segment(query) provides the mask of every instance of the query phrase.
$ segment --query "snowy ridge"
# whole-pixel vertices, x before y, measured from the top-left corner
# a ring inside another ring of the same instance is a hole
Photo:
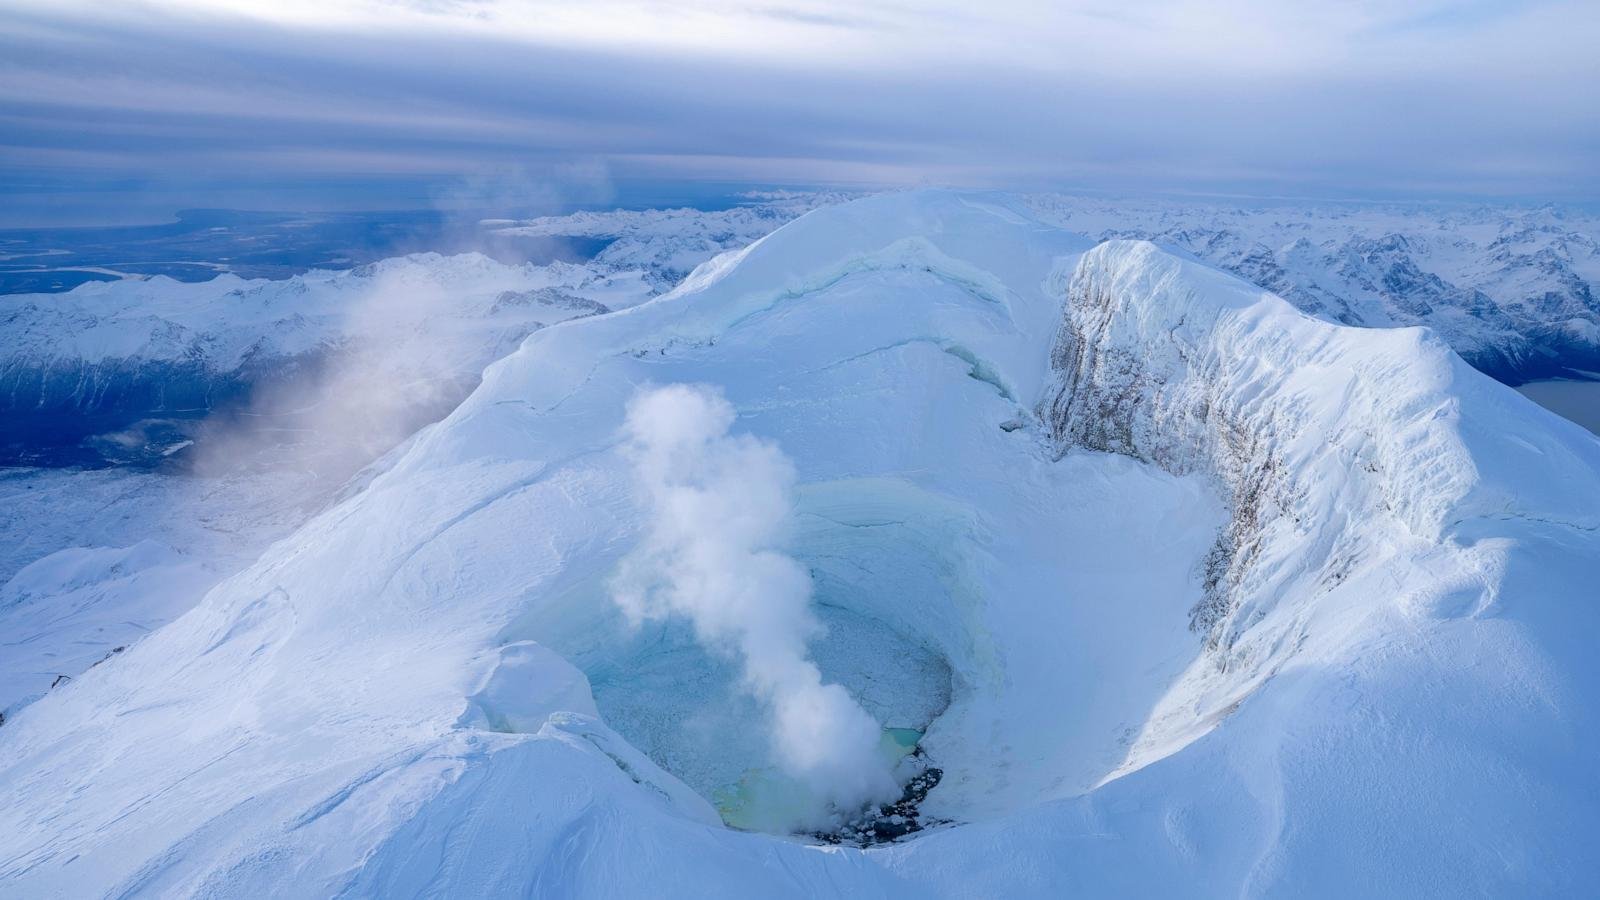
[[[1420,329],[1380,330],[1347,347],[1348,331],[1293,315],[1279,298],[1172,256],[1145,242],[1109,242],[1084,257],[1071,284],[1067,309],[1051,358],[1058,384],[1041,409],[1059,446],[1125,453],[1179,473],[1207,468],[1227,485],[1242,530],[1259,531],[1265,517],[1334,508],[1350,510],[1355,519],[1384,512],[1417,538],[1438,542],[1449,528],[1474,518],[1533,517],[1586,529],[1600,528],[1600,484],[1582,479],[1573,487],[1549,480],[1548,469],[1582,471],[1594,465],[1593,439],[1511,399],[1509,391],[1472,375],[1440,340]],[[1348,483],[1349,494],[1326,496],[1327,484]],[[1258,326],[1267,317],[1277,317],[1273,332]],[[1508,432],[1507,416],[1525,420]]]
[[[642,270],[653,285],[663,291],[673,288],[706,259],[721,253],[742,248],[810,210],[847,201],[850,195],[833,192],[814,193],[766,192],[747,197],[749,202],[727,209],[710,211],[688,208],[583,212],[504,223],[491,223],[496,231],[506,235],[587,237],[614,239],[591,261],[605,271]]]
[[[1028,198],[1029,206],[1047,220],[1100,239],[1143,238],[1179,248],[1280,295],[1311,315],[1346,324],[1373,327],[1429,325],[1473,365],[1509,383],[1594,368],[1600,353],[1600,224],[1592,214],[1546,206],[1539,209],[1290,204],[1231,205],[1139,200],[1112,201],[1041,194]]]
[[[476,392],[366,484],[213,590],[195,610],[25,709],[0,734],[0,888],[27,896],[130,895],[979,895],[1328,894],[1578,893],[1595,868],[1597,693],[1592,561],[1600,555],[1600,442],[1469,368],[1421,331],[1379,332],[1320,323],[1236,279],[1141,243],[1089,244],[1004,198],[916,191],[821,209],[702,269],[674,292],[637,307],[542,328],[486,372]],[[825,848],[719,826],[720,789],[766,765],[759,711],[731,700],[735,674],[679,623],[628,631],[604,590],[642,534],[641,507],[617,438],[627,399],[650,383],[718,384],[738,412],[736,429],[777,443],[800,479],[790,552],[810,570],[828,633],[812,655],[885,726],[911,728],[944,775],[924,811],[950,825],[872,850]]]
[[[1303,639],[1303,611],[1278,611],[1280,605],[1342,602],[1330,593],[1359,571],[1408,564],[1394,547],[1452,545],[1464,534],[1516,533],[1521,519],[1588,532],[1600,530],[1600,455],[1591,435],[1513,398],[1512,391],[1473,372],[1436,337],[1419,328],[1360,334],[1293,313],[1283,300],[1142,242],[1109,242],[1086,254],[1076,271],[1052,359],[1057,380],[1039,407],[1060,453],[1078,447],[1130,455],[1176,473],[1203,472],[1217,481],[1229,501],[1230,521],[1206,560],[1206,597],[1191,613],[1235,691],[1214,697],[1212,714],[1238,699],[1239,683],[1250,685],[1282,664]],[[1397,584],[1419,584],[1438,578],[1437,572],[1395,575]],[[1575,479],[1551,479],[1551,471],[1582,473]]]

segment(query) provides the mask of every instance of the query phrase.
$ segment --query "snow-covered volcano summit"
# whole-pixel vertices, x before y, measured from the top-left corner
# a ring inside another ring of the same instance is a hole
[[[1363,331],[1311,320],[1269,293],[1143,242],[1085,243],[1002,198],[918,191],[823,208],[699,269],[676,291],[635,308],[540,329],[488,371],[471,397],[358,492],[282,541],[185,615],[0,726],[0,889],[17,895],[592,896],[1349,894],[1578,893],[1594,885],[1600,785],[1589,759],[1600,730],[1594,581],[1600,552],[1600,441],[1472,370],[1423,330]],[[810,644],[810,659],[892,735],[909,734],[942,776],[919,809],[932,829],[865,850],[725,827],[724,820],[776,829],[771,732],[732,659],[674,617],[632,626],[611,598],[619,568],[649,535],[651,514],[621,432],[630,400],[651,385],[713,385],[737,412],[731,430],[777,446],[793,466],[792,508],[781,551],[805,567],[826,635]]]

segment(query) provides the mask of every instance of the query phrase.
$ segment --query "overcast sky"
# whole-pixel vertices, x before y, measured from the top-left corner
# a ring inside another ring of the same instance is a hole
[[[152,2],[0,0],[0,187],[17,205],[61,192],[186,186],[183,197],[221,207],[276,191],[289,198],[344,195],[355,206],[484,199],[604,200],[637,181],[866,185],[929,184],[1272,196],[1544,199],[1593,202],[1600,193],[1600,3],[1595,0],[1325,0],[860,2],[580,0],[156,0]]]

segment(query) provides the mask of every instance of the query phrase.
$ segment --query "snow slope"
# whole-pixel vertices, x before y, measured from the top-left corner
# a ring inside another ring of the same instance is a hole
[[[0,469],[0,699],[0,715],[11,717],[58,682],[63,683],[192,608],[215,583],[253,563],[265,546],[292,531],[326,500],[325,488],[303,471],[242,472],[219,478],[189,478],[148,471],[112,468],[93,470],[45,469]]]
[[[5,337],[0,463],[46,463],[47,468],[6,468],[0,475],[0,543],[8,549],[0,560],[0,715],[14,715],[22,706],[192,607],[219,580],[238,571],[326,502],[353,473],[456,405],[476,384],[484,365],[512,350],[528,332],[553,322],[640,302],[651,294],[639,273],[608,275],[571,265],[505,266],[485,257],[420,254],[339,273],[320,271],[282,281],[245,280],[229,275],[198,285],[161,278],[89,284],[67,294],[0,297]],[[134,464],[96,473],[56,466]]]
[[[1471,369],[1427,332],[1355,330],[1308,318],[1277,297],[1148,243],[1089,244],[1002,198],[916,191],[822,209],[698,270],[675,292],[632,309],[537,330],[444,421],[427,429],[365,485],[211,591],[196,609],[36,702],[0,728],[0,892],[19,895],[375,896],[1256,895],[1587,894],[1594,889],[1600,785],[1588,758],[1597,737],[1594,566],[1600,555],[1600,441]],[[619,433],[628,399],[652,382],[719,385],[740,414],[734,430],[776,441],[798,469],[797,510],[788,550],[810,569],[827,634],[812,656],[885,725],[926,731],[921,746],[945,774],[924,809],[951,824],[866,851],[727,829],[718,822],[719,790],[770,762],[726,660],[701,648],[681,622],[628,630],[605,585],[646,527]]]
[[[326,502],[349,476],[425,424],[442,417],[475,386],[484,366],[514,349],[527,333],[554,322],[638,304],[683,277],[674,266],[691,268],[729,247],[743,246],[826,198],[804,195],[753,198],[752,204],[714,213],[693,211],[587,214],[542,221],[570,231],[606,226],[616,232],[605,259],[584,264],[505,265],[480,255],[416,254],[339,272],[318,271],[278,281],[223,276],[197,285],[160,277],[90,284],[64,294],[0,296],[0,465],[39,465],[4,470],[0,521],[0,663],[0,715],[12,715],[54,683],[64,683],[121,646],[186,611],[217,581],[241,568]],[[91,474],[58,466],[130,466]],[[27,578],[6,584],[31,564]]]

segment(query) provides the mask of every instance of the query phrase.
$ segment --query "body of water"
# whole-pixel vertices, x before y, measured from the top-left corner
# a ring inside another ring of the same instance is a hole
[[[1600,381],[1557,379],[1529,382],[1516,388],[1520,393],[1544,407],[1583,426],[1600,436]]]
[[[476,216],[424,211],[369,213],[262,213],[221,210],[181,211],[176,222],[154,225],[0,230],[0,294],[66,291],[87,281],[115,280],[131,276],[165,275],[181,281],[207,281],[226,271],[245,278],[286,278],[314,268],[341,270],[410,252],[435,251],[447,254],[477,250],[505,263],[581,262],[591,258],[610,243],[609,239],[508,235],[481,226]]]

